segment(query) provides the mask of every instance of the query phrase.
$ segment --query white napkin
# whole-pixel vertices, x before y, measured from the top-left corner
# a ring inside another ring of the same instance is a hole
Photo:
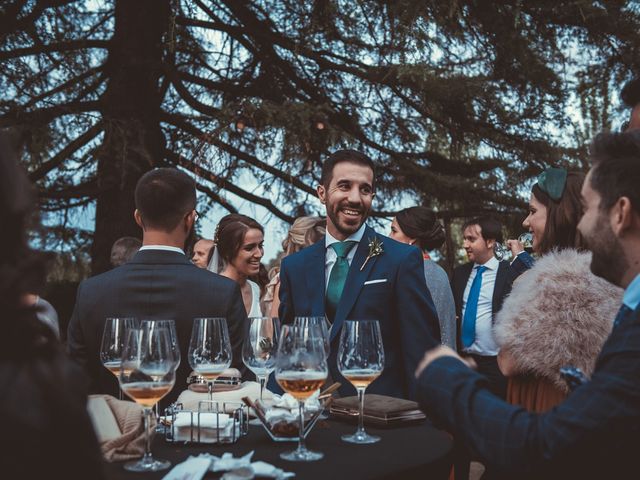
[[[265,462],[259,461],[251,463],[251,459],[255,451],[252,451],[247,454],[235,459],[231,453],[225,453],[220,457],[215,456],[208,454],[201,454],[197,457],[190,457],[185,461],[175,466],[162,480],[201,480],[208,469],[212,472],[228,471],[245,467],[251,468],[255,476],[272,478],[280,480],[295,477],[294,473],[285,471]]]
[[[299,411],[298,401],[291,395],[286,393],[281,396],[274,394],[272,407],[265,412],[265,417],[270,426],[283,420],[287,423],[293,423],[298,421]],[[305,402],[305,420],[307,415],[316,412],[322,408],[318,399],[319,395],[319,391],[315,391]]]
[[[199,418],[199,424],[201,428],[209,428],[213,429],[220,428],[225,428],[230,419],[229,415],[222,413],[200,413],[194,412],[193,415],[189,412],[178,412],[174,424],[177,427],[190,427],[192,422],[194,426],[198,427],[198,416]]]
[[[240,434],[239,429],[239,423],[234,421],[229,415],[221,413],[208,413],[202,412],[199,414],[196,412],[177,412],[174,424],[174,441],[181,442],[199,441],[201,443],[215,443],[219,440],[227,440],[233,437],[233,430],[235,425],[237,438]],[[198,414],[200,419],[199,438],[198,435]]]

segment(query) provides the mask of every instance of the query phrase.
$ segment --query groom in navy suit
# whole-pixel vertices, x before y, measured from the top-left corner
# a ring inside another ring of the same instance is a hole
[[[520,407],[509,405],[488,392],[486,380],[468,368],[456,353],[443,346],[427,352],[417,371],[420,403],[433,419],[440,422],[459,439],[463,439],[495,473],[500,472],[504,478],[553,478],[570,479],[636,478],[640,423],[640,131],[619,134],[602,134],[595,139],[592,148],[593,167],[585,179],[582,191],[583,216],[578,227],[592,254],[591,272],[625,289],[622,306],[613,324],[612,332],[602,348],[591,379],[576,388],[562,404],[543,414],[529,413]]]
[[[331,323],[329,368],[332,379],[342,382],[341,395],[355,395],[355,388],[337,372],[336,360],[341,328],[346,320],[373,319],[380,322],[385,354],[385,366],[382,375],[367,388],[367,393],[377,393],[403,398],[413,398],[415,390],[415,379],[413,373],[425,349],[434,347],[440,343],[439,325],[433,302],[424,280],[422,255],[418,249],[395,241],[379,234],[365,224],[374,196],[374,164],[368,156],[353,150],[341,150],[332,154],[323,165],[321,183],[317,189],[320,200],[327,209],[327,236],[319,242],[283,260],[280,273],[280,317],[284,323],[291,323],[295,316],[326,316]]]

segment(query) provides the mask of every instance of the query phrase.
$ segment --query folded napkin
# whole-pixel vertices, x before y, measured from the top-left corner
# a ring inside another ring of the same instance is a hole
[[[274,393],[273,397],[272,407],[265,411],[265,415],[267,422],[271,425],[283,421],[287,423],[293,423],[298,421],[299,415],[299,406],[298,401],[291,395],[287,393],[281,396]],[[305,400],[305,418],[307,418],[307,414],[311,414],[316,412],[322,408],[318,399],[319,395],[319,391],[317,391]]]
[[[294,473],[284,471],[270,464],[260,461],[251,463],[254,450],[247,454],[235,459],[231,453],[225,453],[220,457],[215,456],[208,454],[201,454],[197,457],[189,457],[186,461],[174,466],[172,470],[162,479],[165,480],[201,480],[208,470],[212,472],[232,472],[239,469],[250,469],[254,476],[272,478],[280,480],[295,477]]]
[[[203,413],[182,411],[177,413],[174,421],[173,440],[176,441],[208,443],[215,443],[219,441],[229,443],[234,437],[234,421],[229,415],[222,413]],[[239,424],[235,423],[236,430],[235,435],[236,439],[240,436]]]
[[[144,453],[145,443],[145,435],[142,418],[142,407],[134,402],[120,400],[108,395],[90,395],[87,407],[90,416],[105,460],[111,462],[128,460],[141,457]],[[152,418],[151,428],[155,428],[155,418]]]
[[[238,408],[238,404],[243,404],[242,399],[244,397],[255,399],[260,397],[260,384],[256,382],[247,381],[242,383],[239,389],[230,391],[218,392],[214,391],[212,396],[213,400],[219,402],[221,407],[223,402],[229,402],[233,405],[225,405],[225,413],[231,413]],[[208,393],[195,392],[190,390],[183,390],[176,401],[183,404],[184,410],[198,411],[199,401],[209,400]],[[265,389],[263,393],[263,398],[268,401],[272,400],[273,395],[269,390]]]

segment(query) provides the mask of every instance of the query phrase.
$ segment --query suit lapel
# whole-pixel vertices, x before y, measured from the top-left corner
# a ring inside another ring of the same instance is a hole
[[[325,239],[324,238],[313,245],[307,248],[310,261],[306,264],[305,271],[306,292],[310,297],[310,304],[311,308],[310,315],[325,315]]]
[[[500,262],[496,275],[496,280],[495,282],[492,300],[492,311],[494,320],[499,309],[501,301],[504,296],[505,285],[507,281],[507,266],[504,262]]]
[[[369,241],[373,239],[377,234],[373,229],[366,227],[362,238],[359,243],[348,273],[343,292],[337,307],[336,313],[330,334],[330,343],[337,336],[347,316],[351,310],[356,300],[378,257],[376,256],[370,258],[362,270],[361,269],[368,255],[369,249]]]

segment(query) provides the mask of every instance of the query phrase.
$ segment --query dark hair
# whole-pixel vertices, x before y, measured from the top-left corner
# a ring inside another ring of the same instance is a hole
[[[625,84],[621,92],[621,98],[625,105],[632,108],[639,104],[640,104],[640,77],[636,77]]]
[[[595,138],[591,147],[591,158],[593,166],[590,178],[590,185],[601,196],[600,209],[608,210],[622,197],[628,197],[635,212],[640,213],[640,131],[636,130],[623,133],[602,133]]]
[[[568,172],[564,190],[560,200],[555,201],[536,184],[532,187],[532,195],[547,208],[547,217],[543,237],[539,244],[539,253],[544,254],[555,248],[558,249],[571,248],[584,249],[585,245],[577,228],[582,212],[580,192],[586,175],[579,172]]]
[[[405,209],[397,213],[395,218],[400,228],[405,235],[411,238],[415,238],[418,245],[423,251],[439,248],[445,242],[445,234],[444,227],[437,219],[433,211],[426,207],[420,206],[413,206]]]
[[[174,229],[185,215],[196,207],[196,196],[195,181],[185,173],[173,168],[157,168],[146,173],[139,179],[135,191],[135,205],[147,227],[159,229],[169,232]]]
[[[462,226],[463,232],[468,226],[477,225],[481,228],[481,234],[484,240],[494,240],[501,243],[503,242],[502,223],[498,220],[492,217],[485,216],[481,216],[466,221]]]
[[[214,238],[214,242],[221,258],[225,263],[230,263],[237,254],[241,247],[246,233],[251,229],[259,229],[264,235],[264,229],[260,224],[250,217],[240,214],[229,214],[222,218],[217,226]]]
[[[325,161],[322,167],[320,182],[324,187],[328,187],[332,179],[334,167],[339,163],[346,162],[354,163],[360,165],[370,168],[373,173],[372,187],[375,191],[375,165],[372,159],[363,153],[350,149],[345,149],[343,150],[339,150],[331,154]]]
[[[138,251],[142,245],[142,243],[140,239],[133,237],[122,237],[115,241],[111,249],[110,260],[112,266],[115,267],[122,265],[132,259],[133,257]]]

